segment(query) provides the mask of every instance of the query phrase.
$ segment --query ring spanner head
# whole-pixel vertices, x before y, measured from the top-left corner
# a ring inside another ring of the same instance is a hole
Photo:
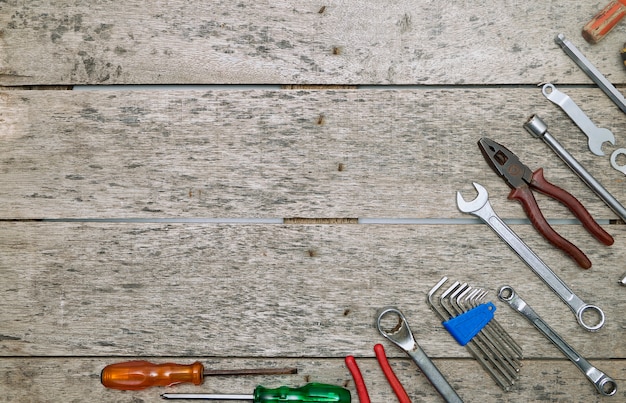
[[[464,213],[471,213],[477,211],[483,207],[488,201],[488,193],[486,189],[481,185],[473,181],[473,185],[478,193],[477,197],[473,200],[468,202],[462,196],[460,192],[457,192],[457,206],[460,211]]]

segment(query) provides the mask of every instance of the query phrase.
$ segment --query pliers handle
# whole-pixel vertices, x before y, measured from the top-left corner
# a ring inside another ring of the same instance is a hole
[[[591,262],[588,258],[580,249],[557,233],[549,224],[542,213],[530,188],[532,188],[559,201],[569,209],[575,217],[579,219],[583,226],[599,241],[606,245],[612,245],[614,241],[613,237],[604,230],[592,217],[582,204],[570,193],[546,180],[543,174],[543,167],[533,172],[530,183],[526,186],[520,186],[512,189],[508,197],[510,199],[517,200],[522,204],[523,208],[534,227],[552,244],[570,255],[582,268],[587,269],[591,267]]]

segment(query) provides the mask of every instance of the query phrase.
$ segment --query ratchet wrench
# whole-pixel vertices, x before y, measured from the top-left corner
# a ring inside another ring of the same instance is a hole
[[[598,156],[603,156],[602,146],[605,141],[615,145],[615,138],[612,132],[605,128],[598,128],[574,101],[567,95],[560,91],[551,83],[547,83],[542,88],[542,93],[546,98],[560,107],[583,132],[588,137],[588,146],[591,152]]]
[[[593,384],[600,394],[607,396],[611,396],[615,394],[617,390],[617,385],[614,380],[592,365],[587,360],[582,357],[559,336],[555,331],[551,329],[533,309],[520,297],[516,293],[512,287],[508,286],[502,286],[498,294],[499,299],[507,303],[529,321],[570,359],[583,373]]]
[[[604,325],[605,319],[604,312],[597,306],[586,303],[573,292],[517,235],[494,211],[489,201],[487,189],[477,183],[472,183],[479,194],[475,199],[469,202],[465,201],[461,194],[457,191],[457,206],[461,212],[474,215],[478,217],[492,228],[509,246],[570,308],[575,314],[579,324],[588,331],[597,331]],[[600,317],[598,324],[590,325],[584,322],[583,314],[588,311],[595,311]]]
[[[411,359],[417,364],[420,369],[435,388],[447,402],[454,402],[463,403],[461,399],[443,375],[421,348],[416,341],[409,326],[407,321],[402,312],[395,308],[389,307],[379,311],[377,322],[377,327],[382,336],[386,338],[408,354]],[[387,316],[396,316],[398,320],[398,324],[392,330],[386,330],[382,324],[382,319]]]

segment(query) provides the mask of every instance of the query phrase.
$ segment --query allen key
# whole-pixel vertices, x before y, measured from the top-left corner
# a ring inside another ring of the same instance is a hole
[[[505,391],[510,391],[518,377],[518,373],[521,366],[522,352],[519,346],[494,318],[485,325],[466,345],[467,349],[498,385]],[[479,306],[488,292],[480,288],[472,287],[466,283],[454,282],[446,289],[442,288],[447,281],[448,277],[444,277],[428,292],[427,301],[433,311],[445,322],[453,318]],[[441,293],[437,298],[434,294]]]

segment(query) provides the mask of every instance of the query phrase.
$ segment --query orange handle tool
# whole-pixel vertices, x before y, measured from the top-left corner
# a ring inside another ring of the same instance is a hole
[[[612,0],[609,4],[592,18],[582,29],[582,35],[587,42],[594,44],[598,42],[613,29],[616,24],[626,15],[626,0]]]
[[[204,367],[200,362],[196,362],[186,365],[170,363],[156,364],[145,361],[138,360],[113,364],[105,367],[101,374],[101,381],[104,386],[108,388],[123,390],[140,390],[154,386],[170,386],[175,384],[189,382],[198,385],[202,383],[204,375]]]

